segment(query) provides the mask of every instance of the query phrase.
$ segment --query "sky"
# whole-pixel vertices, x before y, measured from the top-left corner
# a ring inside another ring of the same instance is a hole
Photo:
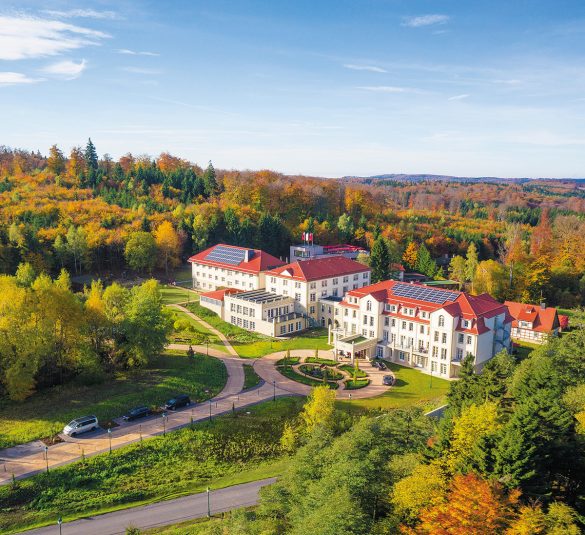
[[[0,0],[0,144],[45,152],[55,143],[66,153],[91,138],[100,154],[109,153],[114,159],[126,153],[159,155],[163,150],[205,166],[210,160],[221,169],[271,169],[285,173],[332,177],[392,173],[426,173],[464,176],[585,177],[585,3],[581,0],[476,0],[472,2],[432,0],[261,0],[165,1],[95,0],[87,2]]]

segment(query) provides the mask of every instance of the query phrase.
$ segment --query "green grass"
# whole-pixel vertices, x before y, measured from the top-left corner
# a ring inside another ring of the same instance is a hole
[[[252,365],[248,364],[244,364],[243,367],[245,376],[244,385],[244,390],[257,386],[262,380],[257,374],[254,369]]]
[[[299,367],[299,371],[310,376],[319,380],[323,378],[324,373],[326,373],[328,379],[336,381],[341,379],[345,376],[338,371],[332,368],[326,367],[322,370],[321,365],[317,364],[303,364]]]
[[[250,332],[223,321],[216,314],[197,303],[190,303],[187,308],[214,327],[227,337],[239,356],[246,358],[258,358],[279,351],[302,349],[331,349],[327,342],[327,330],[322,328],[306,331],[297,336],[283,339],[277,339]]]
[[[359,379],[356,381],[350,380],[346,380],[345,383],[345,390],[354,390],[359,389],[365,387],[370,383],[369,379]]]
[[[323,381],[311,378],[297,373],[292,368],[288,367],[281,366],[276,368],[282,375],[300,383],[310,386],[320,386],[326,384]],[[339,385],[335,382],[329,382],[328,380],[327,384],[333,389],[337,389]]]
[[[103,383],[87,386],[74,383],[41,391],[23,402],[0,401],[0,448],[6,447],[52,436],[58,432],[73,418],[88,414],[95,414],[101,422],[120,416],[128,409],[137,405],[159,405],[174,394],[183,392],[191,394],[194,399],[205,399],[218,393],[222,390],[227,380],[227,375],[224,363],[213,357],[199,356],[191,362],[184,354],[167,352],[153,360],[149,368],[128,372],[120,372],[108,377]],[[204,389],[208,389],[212,392],[206,395]]]
[[[292,357],[293,356],[286,358],[286,357],[281,359],[277,361],[275,365],[278,367],[279,366],[291,366],[300,363],[300,357]]]
[[[449,381],[435,377],[432,378],[432,388],[431,384],[431,376],[424,374],[417,370],[386,361],[388,367],[396,377],[396,384],[382,395],[367,399],[347,401],[337,401],[345,409],[350,402],[352,407],[358,407],[366,409],[380,409],[385,410],[410,406],[419,406],[423,408],[433,408],[442,405],[449,388]]]
[[[541,346],[525,341],[514,341],[515,349],[515,354],[516,358],[520,361],[524,360],[529,357],[533,350]]]
[[[161,289],[162,301],[164,305],[182,303],[190,301],[198,301],[199,297],[196,293],[177,286],[167,285],[161,285]]]
[[[304,400],[300,398],[282,398],[251,407],[237,414],[215,418],[213,422],[196,424],[193,429],[187,428],[118,449],[109,454],[102,454],[17,482],[16,490],[8,486],[0,487],[0,533],[16,533],[26,527],[50,524],[61,514],[66,522],[80,517],[204,491],[207,486],[215,489],[274,476],[282,473],[287,461],[281,456],[280,439],[284,423],[298,415]]]
[[[354,373],[356,373],[357,378],[363,378],[367,377],[367,376],[366,372],[360,369],[357,369],[357,374],[355,367],[348,364],[343,364],[345,365],[341,365],[337,368],[346,372],[352,377],[354,376]]]
[[[212,517],[211,519],[203,518],[195,519],[163,527],[147,529],[141,532],[145,535],[207,535],[212,527],[218,527],[223,521],[223,519],[219,517]]]
[[[336,366],[337,362],[331,359],[326,359],[318,357],[308,357],[305,359],[305,363],[309,363],[322,364],[329,366]]]
[[[195,320],[182,311],[177,309],[169,308],[174,322],[177,320],[186,320],[190,325],[189,330],[177,331],[172,332],[170,339],[171,343],[201,345],[204,337],[209,337],[209,347],[228,354],[227,349],[217,335],[212,332],[201,323]]]

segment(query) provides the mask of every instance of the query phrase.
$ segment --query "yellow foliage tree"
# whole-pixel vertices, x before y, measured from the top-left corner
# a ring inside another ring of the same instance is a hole
[[[319,386],[313,389],[301,413],[301,418],[304,423],[306,431],[310,433],[318,426],[327,426],[332,424],[335,407],[335,392],[325,385]]]
[[[165,221],[160,224],[154,233],[156,243],[159,253],[159,262],[164,267],[166,276],[168,276],[169,267],[174,267],[178,265],[180,261],[180,238],[173,226],[169,221]]]

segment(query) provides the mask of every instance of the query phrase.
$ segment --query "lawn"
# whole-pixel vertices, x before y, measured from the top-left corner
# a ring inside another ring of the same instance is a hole
[[[355,366],[354,366],[347,364],[343,364],[338,367],[339,369],[344,371],[348,373],[350,377],[354,378],[353,377],[355,373],[357,378],[363,378],[367,377],[367,376],[366,372],[360,369],[356,369]]]
[[[182,311],[173,308],[169,308],[173,318],[173,323],[177,320],[182,320],[187,322],[189,326],[187,330],[173,331],[170,340],[173,343],[197,345],[203,344],[206,336],[209,340],[209,347],[228,354],[228,351],[217,335],[213,333],[201,323],[195,320]]]
[[[281,366],[276,368],[281,374],[288,378],[303,384],[310,386],[320,386],[326,384],[321,380],[314,379],[300,374],[296,372],[290,367]],[[340,386],[335,382],[329,382],[328,380],[327,384],[333,389],[336,389]]]
[[[224,334],[239,355],[245,358],[255,358],[279,351],[302,349],[331,349],[327,342],[327,330],[322,328],[306,331],[298,336],[282,339],[269,337],[247,331],[222,320],[213,312],[196,303],[190,303],[187,308]]]
[[[357,381],[349,380],[345,381],[345,389],[348,390],[355,390],[366,387],[369,383],[369,379],[357,379]]]
[[[248,364],[244,364],[243,367],[245,376],[244,385],[243,389],[245,390],[256,386],[262,382],[262,380],[257,374],[254,369],[252,365]]]
[[[437,407],[443,404],[449,388],[449,381],[432,376],[432,387],[431,383],[431,376],[424,374],[417,370],[386,361],[388,367],[396,377],[396,384],[382,395],[367,399],[337,402],[346,408],[349,403],[355,407],[386,410],[408,406],[419,406],[424,409]]]
[[[236,417],[228,415],[184,429],[115,450],[110,454],[102,454],[17,482],[16,489],[9,485],[0,487],[0,533],[16,533],[26,527],[53,523],[60,514],[67,520],[203,491],[209,486],[214,489],[274,476],[283,472],[286,462],[281,453],[280,439],[285,422],[295,417],[301,409],[304,400],[300,398],[283,398],[250,407],[237,413]]]
[[[520,361],[524,360],[530,355],[532,351],[541,346],[529,342],[521,341],[514,341],[515,357]]]
[[[161,292],[163,304],[167,305],[194,301],[198,301],[200,297],[196,293],[177,286],[167,285],[161,285]]]
[[[148,368],[134,371],[120,372],[108,377],[105,382],[88,386],[73,382],[66,385],[44,390],[34,395],[23,402],[11,402],[4,399],[0,400],[0,448],[6,447],[52,436],[62,430],[63,426],[74,418],[87,414],[95,414],[102,422],[122,415],[127,409],[137,405],[159,405],[174,394],[184,392],[191,394],[192,398],[202,400],[217,394],[222,390],[227,380],[225,365],[218,358],[199,356],[194,360],[189,360],[185,354],[167,352],[153,360]],[[208,389],[212,392],[206,395],[204,389]]]

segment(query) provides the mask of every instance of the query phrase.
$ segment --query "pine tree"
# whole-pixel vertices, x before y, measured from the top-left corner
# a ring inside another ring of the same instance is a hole
[[[479,262],[477,248],[474,242],[471,242],[468,248],[466,256],[465,267],[465,272],[466,280],[471,281],[474,279]]]
[[[89,138],[86,146],[84,155],[85,159],[86,166],[86,170],[88,173],[97,171],[98,167],[98,157],[96,149],[90,138]]]
[[[429,277],[434,277],[437,273],[437,264],[432,258],[429,251],[423,242],[421,243],[417,252],[416,258],[415,269],[419,272]]]
[[[48,169],[57,175],[60,175],[65,172],[66,166],[65,158],[62,152],[56,145],[52,145],[50,149],[50,153],[49,157],[47,161],[47,165]]]
[[[390,257],[385,238],[381,236],[379,236],[374,243],[372,248],[370,257],[371,279],[373,283],[389,279],[390,273]]]
[[[210,160],[208,166],[203,175],[204,191],[205,196],[209,198],[216,194],[218,190],[218,185],[215,170]]]

